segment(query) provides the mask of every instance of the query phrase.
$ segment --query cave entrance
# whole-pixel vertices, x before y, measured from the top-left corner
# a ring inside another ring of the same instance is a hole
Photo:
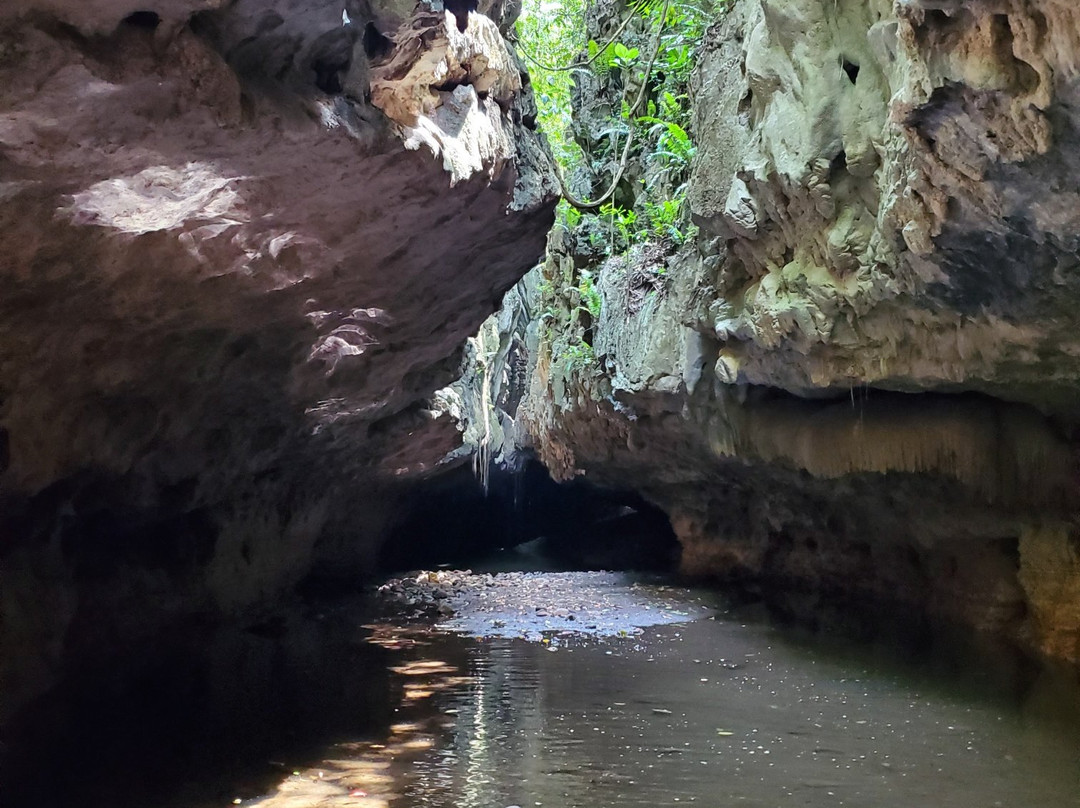
[[[383,572],[446,566],[492,569],[576,570],[595,569],[673,571],[678,563],[679,545],[666,515],[634,492],[604,488],[579,479],[564,483],[555,482],[541,463],[529,457],[514,471],[492,469],[487,493],[466,466],[418,486],[403,502],[402,517],[382,547],[378,565]]]

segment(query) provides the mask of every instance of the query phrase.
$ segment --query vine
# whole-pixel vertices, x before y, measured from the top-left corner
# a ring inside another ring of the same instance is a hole
[[[527,60],[536,67],[541,86],[538,96],[541,123],[551,142],[559,164],[564,220],[569,209],[604,214],[605,205],[610,205],[633,157],[640,156],[647,168],[660,166],[659,178],[666,183],[686,172],[695,150],[686,128],[689,104],[683,91],[694,63],[697,45],[710,18],[709,9],[673,0],[641,0],[631,6],[617,30],[600,45],[593,40],[581,41],[584,22],[582,0],[567,0],[566,4],[526,0],[518,31],[519,47]],[[600,75],[616,70],[634,76],[634,83],[625,82],[628,90],[636,84],[636,93],[622,101],[620,114],[609,129],[611,135],[625,135],[606,190],[593,200],[580,199],[568,189],[564,176],[582,163],[583,152],[568,134],[571,126],[570,100],[573,84],[570,73],[591,68]],[[644,19],[652,29],[648,60],[642,70],[635,72],[641,49],[618,40],[634,18]],[[684,234],[671,227],[671,207],[651,198],[648,218],[653,227],[635,232],[641,238],[678,232],[677,242],[685,241]],[[555,65],[535,54],[563,56],[585,52],[586,58],[565,58]],[[634,148],[641,141],[654,147],[642,156]],[[663,213],[664,223],[657,221],[657,213]],[[649,99],[650,88],[656,93],[656,99]],[[685,190],[682,184],[674,184],[675,189]]]
[[[532,72],[541,126],[551,143],[560,171],[563,199],[559,207],[559,221],[569,238],[556,249],[565,251],[565,259],[549,261],[539,290],[543,340],[561,373],[580,378],[602,373],[592,344],[600,326],[604,300],[600,282],[602,272],[631,272],[636,261],[645,260],[657,285],[666,274],[663,258],[694,235],[685,198],[690,167],[696,152],[690,125],[689,80],[707,24],[712,21],[712,3],[724,0],[638,0],[631,4],[611,35],[600,36],[595,25],[586,26],[586,0],[526,0],[518,26],[518,45]],[[564,177],[574,175],[600,187],[589,199],[571,192]],[[656,245],[634,255],[649,256],[607,265],[606,257],[620,255],[639,245]],[[576,119],[570,105],[573,99],[588,105]],[[595,111],[606,108],[612,111],[606,120]]]

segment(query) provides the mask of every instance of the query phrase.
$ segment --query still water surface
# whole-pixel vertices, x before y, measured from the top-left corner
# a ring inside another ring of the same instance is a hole
[[[1023,694],[1019,701],[978,694],[959,683],[873,665],[856,654],[845,659],[790,644],[760,625],[706,621],[651,630],[638,640],[560,649],[556,652],[504,639],[472,647],[467,659],[471,681],[439,695],[439,705],[456,712],[457,723],[431,749],[402,770],[401,805],[480,808],[515,804],[553,806],[652,806],[688,802],[714,806],[840,805],[889,807],[1064,806],[1080,804],[1080,742],[1075,725],[1057,725]]]
[[[280,637],[245,635],[252,648],[216,661],[233,683],[221,693],[204,686],[185,694],[174,687],[156,734],[136,734],[136,749],[100,726],[79,728],[77,710],[64,732],[88,732],[92,743],[109,742],[110,757],[69,781],[62,774],[85,744],[67,743],[52,759],[54,777],[24,805],[229,806],[235,801],[270,808],[344,806],[409,808],[606,807],[642,806],[858,806],[862,808],[1067,808],[1080,805],[1080,703],[1074,670],[1048,670],[1004,653],[960,651],[948,644],[860,641],[780,627],[755,609],[730,609],[710,595],[668,587],[661,597],[695,615],[708,608],[713,616],[606,637],[555,634],[542,643],[502,637],[475,638],[391,622],[360,628],[358,613],[346,607],[312,621],[289,624]],[[138,768],[168,755],[189,763],[179,772],[165,765],[147,779]],[[189,697],[214,700],[210,707],[175,703]],[[22,760],[25,776],[49,756]],[[191,710],[202,717],[196,722],[168,723]],[[238,708],[245,717],[238,727],[223,717]],[[154,704],[142,703],[137,713],[152,722]],[[198,726],[219,715],[212,738]],[[110,720],[101,706],[87,714],[99,722]],[[213,747],[207,755],[192,753],[193,744]],[[300,650],[287,647],[298,631]]]

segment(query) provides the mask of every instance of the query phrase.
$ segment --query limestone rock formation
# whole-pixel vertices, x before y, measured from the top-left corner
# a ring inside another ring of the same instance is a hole
[[[702,147],[691,195],[697,220],[727,248],[722,267],[712,270],[717,293],[700,325],[711,329],[721,345],[722,362],[746,382],[802,390],[870,384],[904,390],[977,389],[1075,413],[1076,350],[1070,267],[1076,264],[1077,213],[1073,187],[1080,174],[1080,159],[1074,150],[1077,12],[1068,3],[897,3],[768,2],[738,4],[717,34],[699,72],[699,129]]]
[[[398,483],[434,465],[456,440],[456,430],[422,403],[455,375],[462,344],[542,251],[555,199],[549,157],[535,130],[519,64],[487,15],[471,14],[466,32],[411,4],[344,3],[319,0],[151,0],[19,0],[0,9],[0,466],[0,689],[6,706],[46,687],[63,660],[113,653],[116,639],[154,630],[174,615],[247,609],[290,587],[317,564],[361,572],[375,550]],[[386,39],[383,50],[364,49],[367,22]],[[504,24],[502,6],[480,8]]]
[[[668,512],[683,544],[683,569],[705,576],[765,581],[839,597],[854,594],[931,612],[1011,635],[1054,655],[1080,660],[1080,612],[1077,608],[1076,429],[1080,398],[1078,250],[1080,11],[1065,0],[873,0],[738,0],[708,32],[693,87],[698,151],[688,192],[699,243],[670,257],[643,247],[591,267],[604,302],[598,318],[581,311],[577,270],[593,260],[582,238],[555,232],[540,282],[565,294],[533,361],[530,392],[520,409],[518,442],[532,447],[555,473],[635,488]],[[567,346],[588,344],[591,355],[575,355]]]

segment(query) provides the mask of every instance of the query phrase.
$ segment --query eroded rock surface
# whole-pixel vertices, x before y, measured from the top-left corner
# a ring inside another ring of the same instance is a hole
[[[699,243],[678,253],[641,247],[598,266],[585,239],[555,230],[537,287],[552,289],[519,339],[534,344],[529,391],[506,434],[514,446],[532,446],[553,473],[635,488],[668,512],[683,545],[683,568],[696,575],[756,580],[912,604],[1021,639],[1052,654],[1080,660],[1075,527],[1078,322],[1076,188],[1080,181],[1076,133],[1080,37],[1074,5],[1054,0],[935,3],[810,0],[741,0],[709,30],[694,82],[696,159],[688,193]],[[590,265],[604,302],[598,317],[582,310],[579,269]]]
[[[1075,412],[1075,281],[1078,225],[1074,189],[1080,170],[1075,144],[1077,12],[1069,3],[1012,3],[825,3],[771,0],[740,3],[715,33],[699,70],[698,129],[702,146],[691,195],[696,218],[720,249],[704,280],[715,287],[695,325],[719,343],[718,371],[725,379],[806,391],[865,384],[908,390],[973,388]]]
[[[108,653],[114,638],[154,629],[168,615],[237,610],[271,598],[319,564],[362,570],[373,556],[399,481],[425,471],[455,444],[456,430],[421,402],[453,377],[461,345],[542,250],[553,202],[549,157],[535,131],[518,64],[487,15],[473,13],[466,32],[404,4],[366,5],[333,2],[27,2],[0,11],[0,371],[0,492],[4,498],[0,598],[4,672],[0,691],[12,701],[46,686],[59,661],[90,649]],[[416,139],[417,123],[383,101],[384,94],[423,99],[425,138]],[[454,87],[445,87],[423,62],[451,69]],[[385,39],[369,48],[366,24]],[[504,10],[481,5],[502,23]]]

